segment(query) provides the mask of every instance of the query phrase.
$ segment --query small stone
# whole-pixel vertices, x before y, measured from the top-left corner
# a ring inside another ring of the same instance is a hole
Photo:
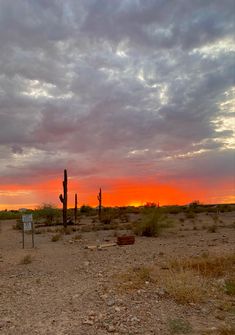
[[[107,306],[111,307],[111,306],[115,305],[115,300],[114,299],[110,299],[106,302]]]
[[[116,328],[112,325],[110,325],[107,327],[107,331],[111,333],[111,332],[115,332]]]
[[[90,325],[90,326],[94,324],[94,321],[92,320],[84,320],[83,323],[85,325]]]

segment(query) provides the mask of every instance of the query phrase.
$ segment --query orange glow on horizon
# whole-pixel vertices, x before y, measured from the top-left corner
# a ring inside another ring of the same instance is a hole
[[[74,205],[74,194],[78,192],[78,206],[85,204],[93,206],[97,206],[97,194],[100,186],[102,187],[103,195],[103,202],[104,206],[140,206],[148,202],[160,203],[160,205],[168,205],[175,204],[182,205],[198,199],[201,203],[230,203],[235,202],[235,198],[232,194],[231,183],[225,181],[221,184],[215,185],[210,189],[197,181],[172,182],[168,184],[159,183],[154,180],[141,181],[134,179],[121,179],[115,180],[107,179],[85,178],[81,180],[70,178],[69,183],[68,205],[72,208]],[[0,194],[0,210],[26,208],[33,209],[38,207],[44,203],[51,203],[60,208],[59,194],[62,193],[62,180],[58,178],[49,180],[39,180],[35,183],[21,185],[17,184],[1,185]],[[220,194],[216,193],[220,189]]]

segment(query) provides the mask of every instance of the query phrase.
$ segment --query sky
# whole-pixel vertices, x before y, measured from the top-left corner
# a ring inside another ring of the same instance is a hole
[[[178,0],[49,0],[0,0],[0,209],[34,208],[48,202],[60,207],[59,196],[62,191],[63,169],[68,168],[69,205],[73,206],[74,193],[78,193],[79,204],[97,205],[97,193],[102,186],[104,206],[138,205],[150,201],[162,204],[184,204],[196,200],[205,203],[224,203],[235,202],[235,153],[235,121],[234,116],[235,88],[234,84],[235,68],[234,18],[235,4],[233,0]]]

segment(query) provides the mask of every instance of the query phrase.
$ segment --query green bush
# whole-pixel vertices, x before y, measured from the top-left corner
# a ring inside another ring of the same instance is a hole
[[[137,235],[150,237],[154,237],[159,236],[160,233],[166,223],[165,221],[166,217],[163,211],[159,208],[154,208],[145,213],[141,222],[137,224],[137,225],[134,230],[134,231]],[[169,224],[167,221],[167,225]]]
[[[43,219],[46,225],[52,225],[54,224],[56,219],[58,219],[61,215],[61,213],[60,209],[57,208],[51,204],[43,204],[43,205],[36,210],[35,210],[34,214],[34,218],[37,219]]]
[[[96,210],[90,206],[85,204],[83,204],[80,208],[80,213],[83,214],[87,215],[88,216],[96,215]]]

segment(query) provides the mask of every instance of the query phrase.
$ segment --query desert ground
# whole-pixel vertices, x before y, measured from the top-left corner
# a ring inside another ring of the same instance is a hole
[[[25,234],[25,249],[22,249],[22,232],[13,228],[16,222],[12,220],[4,220],[0,224],[0,334],[13,335],[39,334],[74,335],[138,334],[145,335],[190,334],[201,335],[205,334],[222,335],[234,334],[235,312],[234,287],[235,241],[235,212],[220,213],[216,228],[212,217],[206,213],[199,213],[193,218],[186,218],[183,213],[168,215],[171,223],[156,237],[135,236],[135,241],[133,245],[117,246],[106,246],[116,242],[118,236],[125,234],[133,234],[130,228],[132,224],[138,224],[140,214],[130,214],[126,223],[121,223],[116,218],[116,225],[105,228],[87,216],[81,217],[78,226],[68,227],[66,234],[59,233],[58,226],[36,228],[35,241],[35,248],[31,249],[31,234]],[[102,248],[87,249],[87,246],[99,246],[105,244]]]

